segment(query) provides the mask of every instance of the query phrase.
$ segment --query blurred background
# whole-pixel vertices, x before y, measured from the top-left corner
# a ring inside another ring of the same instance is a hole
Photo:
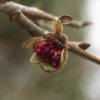
[[[86,60],[74,54],[70,53],[69,54],[69,59],[65,66],[65,68],[59,72],[55,73],[49,74],[43,71],[39,66],[30,64],[29,59],[32,53],[32,50],[26,49],[21,47],[21,45],[25,40],[30,38],[29,34],[23,30],[18,26],[15,24],[10,22],[8,16],[3,13],[0,12],[0,100],[100,100],[100,65],[98,65],[92,62]],[[55,15],[59,16],[64,15],[71,15],[74,19],[78,20],[87,21],[87,20],[93,22],[93,25],[80,29],[71,28],[65,27],[65,31],[68,35],[71,40],[80,41],[86,41],[91,43],[93,45],[88,49],[93,52],[97,55],[100,56],[100,38],[99,40],[100,34],[100,11],[99,13],[100,7],[100,0],[20,0],[16,2],[18,2],[27,5],[35,6]]]

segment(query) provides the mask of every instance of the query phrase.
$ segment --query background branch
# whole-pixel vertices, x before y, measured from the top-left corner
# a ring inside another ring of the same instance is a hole
[[[11,21],[13,21],[17,23],[24,29],[30,33],[30,35],[34,36],[39,35],[41,35],[47,33],[49,32],[38,25],[37,24],[36,22],[42,20],[48,20],[46,21],[54,20],[56,16],[53,15],[46,12],[35,7],[30,7],[23,5],[17,3],[12,1],[6,0],[0,0],[0,11],[2,11],[6,13],[6,15],[7,13]],[[89,43],[83,42],[76,42],[70,41],[68,42],[69,50],[70,51],[78,55],[80,55],[80,56],[90,60],[96,63],[100,64],[100,58],[93,54],[85,50],[91,45]],[[75,20],[66,25],[67,26],[72,27],[81,28],[90,24],[90,22],[86,22],[78,21]]]

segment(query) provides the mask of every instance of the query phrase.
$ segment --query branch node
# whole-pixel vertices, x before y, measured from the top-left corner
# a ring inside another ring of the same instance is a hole
[[[11,21],[13,21],[19,18],[20,14],[22,13],[20,9],[19,8],[16,12],[10,13],[8,14],[10,22]]]

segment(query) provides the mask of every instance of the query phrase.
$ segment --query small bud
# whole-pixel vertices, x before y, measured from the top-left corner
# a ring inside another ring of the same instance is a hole
[[[69,24],[72,20],[73,22],[73,18],[70,16],[62,15],[64,16],[62,16],[59,18],[62,24]]]
[[[90,43],[82,42],[80,44],[79,42],[79,47],[82,49],[86,49],[90,47]]]

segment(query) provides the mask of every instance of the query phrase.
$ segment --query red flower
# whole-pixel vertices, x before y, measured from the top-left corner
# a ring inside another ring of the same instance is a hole
[[[49,40],[51,39],[45,39],[47,40],[43,40],[34,45],[33,48],[34,52],[36,52],[37,56],[40,61],[49,65],[50,65],[55,68],[59,68],[61,65],[61,55],[63,48],[61,48],[56,42]]]
[[[45,71],[49,72],[53,72],[57,70],[58,69],[62,68],[62,66],[68,58],[68,46],[67,44],[68,38],[67,36],[63,34],[63,28],[62,24],[68,24],[71,20],[72,22],[72,17],[68,16],[63,16],[59,18],[58,17],[54,19],[56,20],[51,23],[52,27],[53,25],[54,31],[55,32],[46,32],[42,35],[44,36],[34,37],[28,41],[23,44],[24,47],[28,48],[33,47],[34,54],[31,56],[30,61],[31,63],[35,64],[39,64]]]

